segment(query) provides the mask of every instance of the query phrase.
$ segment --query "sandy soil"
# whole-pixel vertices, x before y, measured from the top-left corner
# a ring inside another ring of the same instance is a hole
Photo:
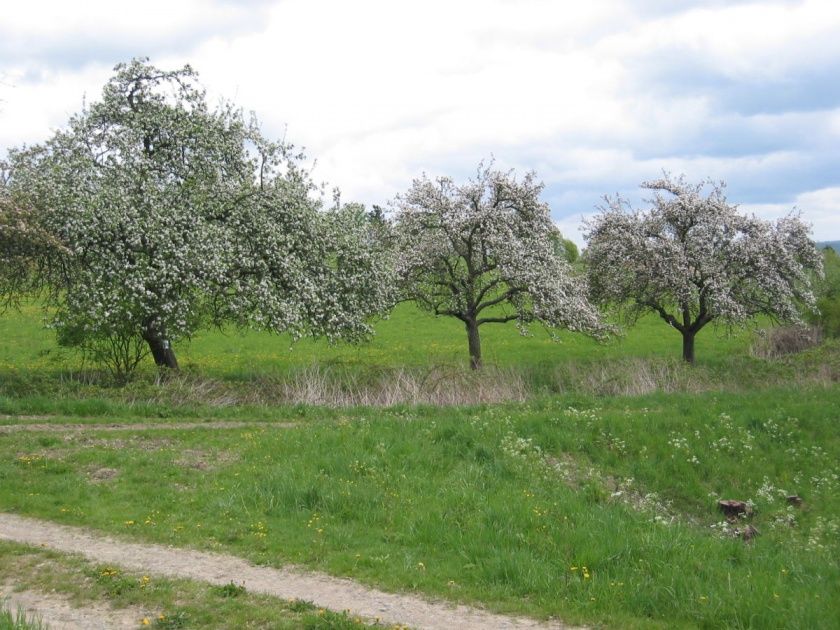
[[[27,619],[34,619],[48,626],[50,630],[113,630],[134,629],[141,627],[142,619],[150,615],[139,609],[133,608],[114,609],[97,604],[93,605],[89,604],[82,608],[73,607],[67,599],[56,593],[44,593],[33,591],[22,591],[14,592],[11,584],[0,585],[0,601],[5,602],[14,615],[20,609],[26,612]]]
[[[336,611],[348,610],[353,614],[372,620],[378,619],[386,623],[401,624],[416,628],[448,630],[528,629],[569,628],[558,621],[540,622],[527,618],[502,616],[471,607],[430,600],[411,595],[388,593],[364,586],[347,579],[336,578],[325,574],[305,571],[292,567],[279,569],[256,566],[234,556],[174,548],[161,545],[124,542],[82,528],[70,527],[12,514],[0,514],[0,539],[50,548],[59,551],[79,554],[98,563],[114,564],[145,573],[199,580],[217,585],[233,582],[244,585],[250,591],[288,599],[302,599]]]

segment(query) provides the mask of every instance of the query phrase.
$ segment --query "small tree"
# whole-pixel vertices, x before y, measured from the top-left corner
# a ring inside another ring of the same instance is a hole
[[[529,323],[540,322],[551,328],[564,328],[600,337],[607,332],[596,309],[587,302],[585,282],[573,275],[562,248],[555,247],[557,231],[550,219],[548,206],[538,199],[543,187],[530,172],[519,182],[513,175],[480,165],[476,178],[460,186],[444,176],[432,182],[426,177],[416,180],[405,196],[397,198],[394,235],[397,274],[404,299],[413,301],[434,314],[454,317],[463,322],[467,333],[471,367],[475,369],[481,366],[480,325],[517,321],[523,333]]]
[[[695,356],[695,337],[700,330],[713,321],[739,325],[761,314],[783,321],[800,321],[799,304],[814,309],[815,300],[810,287],[808,270],[821,270],[821,257],[809,237],[809,228],[794,214],[773,223],[739,213],[737,207],[726,202],[723,183],[705,182],[692,186],[682,177],[675,179],[666,174],[662,179],[643,183],[642,187],[654,192],[649,211],[633,211],[621,197],[606,198],[607,204],[596,217],[587,223],[585,259],[593,298],[598,302],[618,307],[631,322],[646,312],[654,312],[683,335],[683,360],[693,363]]]
[[[256,122],[228,103],[211,110],[192,68],[163,71],[141,59],[118,65],[100,100],[86,107],[44,144],[9,152],[12,167],[8,187],[32,212],[33,225],[65,246],[60,256],[35,256],[29,267],[43,270],[35,284],[46,289],[60,342],[86,349],[95,357],[119,357],[120,369],[133,368],[142,353],[138,340],[144,341],[158,366],[178,368],[172,343],[193,334],[202,325],[232,323],[294,334],[357,339],[371,332],[366,320],[387,306],[390,283],[381,253],[367,246],[368,223],[347,209],[322,210],[300,156],[291,146],[264,138]]]

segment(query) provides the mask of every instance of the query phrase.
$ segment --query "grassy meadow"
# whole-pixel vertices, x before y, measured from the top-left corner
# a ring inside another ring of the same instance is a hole
[[[366,370],[392,367],[463,366],[468,365],[467,342],[463,324],[453,318],[443,317],[436,318],[418,310],[412,304],[401,304],[389,317],[376,323],[376,333],[368,344],[330,344],[325,341],[305,339],[295,342],[285,335],[278,336],[260,332],[234,330],[201,332],[192,339],[174,345],[182,367],[210,376],[238,378],[256,374],[279,373],[316,364],[362,367]],[[679,357],[681,336],[656,317],[649,317],[623,336],[603,345],[582,335],[561,331],[557,343],[539,325],[533,328],[531,336],[523,337],[513,325],[488,324],[481,327],[483,358],[488,365],[499,367],[533,368],[571,361],[597,361],[620,358]],[[53,336],[43,328],[44,313],[37,305],[28,304],[19,312],[8,312],[0,318],[0,369],[39,372],[62,372],[78,369],[81,361],[75,352],[57,347]],[[719,362],[746,351],[752,338],[748,331],[716,331],[709,327],[698,336],[698,355],[703,361]]]
[[[646,317],[625,333],[604,344],[574,333],[561,332],[558,342],[539,326],[523,337],[513,325],[485,325],[481,329],[485,369],[479,374],[469,373],[466,334],[461,323],[451,318],[434,318],[404,303],[388,319],[377,322],[375,336],[366,345],[330,344],[323,340],[294,340],[262,332],[206,330],[174,346],[182,368],[180,375],[163,380],[148,357],[128,386],[116,387],[108,374],[72,350],[58,347],[51,332],[43,328],[44,313],[33,304],[0,317],[0,413],[53,413],[61,410],[83,415],[111,412],[125,402],[136,414],[152,404],[151,414],[166,414],[237,415],[247,406],[246,416],[263,415],[266,405],[391,406],[398,404],[466,404],[503,402],[556,394],[635,395],[658,392],[748,391],[765,387],[834,383],[840,374],[840,357],[836,342],[773,362],[751,356],[751,347],[760,340],[753,329],[726,330],[707,327],[697,337],[697,365],[688,367],[680,360],[681,336],[656,317]]]
[[[697,337],[697,366],[679,363],[680,336],[656,319],[646,319],[620,339],[603,345],[567,333],[555,344],[542,329],[523,339],[513,326],[484,326],[481,333],[488,370],[478,378],[467,370],[466,335],[457,321],[430,318],[405,305],[379,325],[371,344],[351,348],[253,333],[205,332],[177,348],[185,375],[161,380],[148,366],[126,387],[114,387],[71,352],[57,348],[35,306],[0,317],[0,409],[6,425],[27,422],[25,414],[47,414],[38,423],[90,423],[90,430],[0,433],[0,510],[92,527],[119,537],[230,552],[270,566],[294,563],[385,588],[485,606],[493,610],[598,626],[644,628],[835,628],[840,618],[840,347],[834,342],[773,361],[752,356],[754,333],[705,330]],[[374,389],[404,374],[478,388],[481,378],[492,382],[500,396],[473,404],[414,404],[409,400],[381,406],[358,405],[351,389]],[[169,418],[173,428],[113,433],[96,428],[96,424],[142,420]],[[249,428],[179,428],[178,421],[223,418],[258,421]],[[749,501],[753,513],[729,523],[716,508],[719,498]],[[346,392],[326,405],[300,394],[308,377],[312,389],[328,387]],[[4,546],[0,555],[26,567],[36,551]],[[746,542],[741,535],[749,525],[759,533]],[[112,598],[104,587],[87,597]],[[274,420],[295,421],[294,427],[278,428]]]

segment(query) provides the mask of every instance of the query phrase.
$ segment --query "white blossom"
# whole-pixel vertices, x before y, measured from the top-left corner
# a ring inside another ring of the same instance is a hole
[[[739,213],[737,206],[727,203],[723,184],[709,181],[694,185],[666,174],[662,179],[641,184],[654,193],[650,209],[634,212],[621,197],[607,198],[601,213],[587,223],[585,259],[593,298],[600,303],[616,306],[632,321],[644,312],[654,312],[683,335],[683,357],[690,362],[694,360],[694,336],[710,321],[741,324],[761,314],[785,321],[800,322],[799,305],[814,309],[815,301],[810,285],[809,270],[822,271],[822,260],[809,236],[809,229],[795,213],[773,222]]]
[[[596,308],[587,301],[585,281],[576,276],[564,256],[555,246],[557,231],[550,218],[548,206],[538,199],[543,187],[530,172],[519,181],[512,175],[481,164],[475,178],[460,186],[447,176],[431,181],[425,176],[415,181],[407,194],[397,198],[394,234],[396,257],[395,268],[404,297],[435,314],[455,317],[464,323],[467,330],[472,367],[478,367],[482,363],[478,327],[484,324],[516,321],[523,333],[529,323],[540,322],[551,328],[563,328],[602,337],[607,331]]]
[[[45,144],[11,152],[12,171],[9,186],[17,196],[36,209],[39,227],[67,246],[60,265],[44,279],[55,311],[54,325],[62,342],[82,346],[96,339],[141,338],[147,341],[158,364],[176,366],[170,343],[193,334],[201,326],[231,322],[280,332],[357,339],[371,333],[367,320],[390,303],[388,267],[381,251],[368,246],[369,225],[352,210],[339,207],[324,211],[299,155],[290,144],[264,139],[255,120],[226,102],[211,110],[190,66],[173,71],[161,71],[141,59],[117,66],[99,101],[86,106]]]

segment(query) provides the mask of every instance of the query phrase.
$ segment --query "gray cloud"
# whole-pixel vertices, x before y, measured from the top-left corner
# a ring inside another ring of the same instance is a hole
[[[670,50],[633,61],[632,70],[640,88],[651,91],[664,98],[683,97],[706,97],[717,112],[734,112],[742,115],[771,114],[832,109],[840,106],[840,59],[832,58],[815,63],[803,62],[792,66],[783,74],[768,76],[757,73],[747,76],[731,76],[727,68],[716,65],[696,51],[687,49]]]

